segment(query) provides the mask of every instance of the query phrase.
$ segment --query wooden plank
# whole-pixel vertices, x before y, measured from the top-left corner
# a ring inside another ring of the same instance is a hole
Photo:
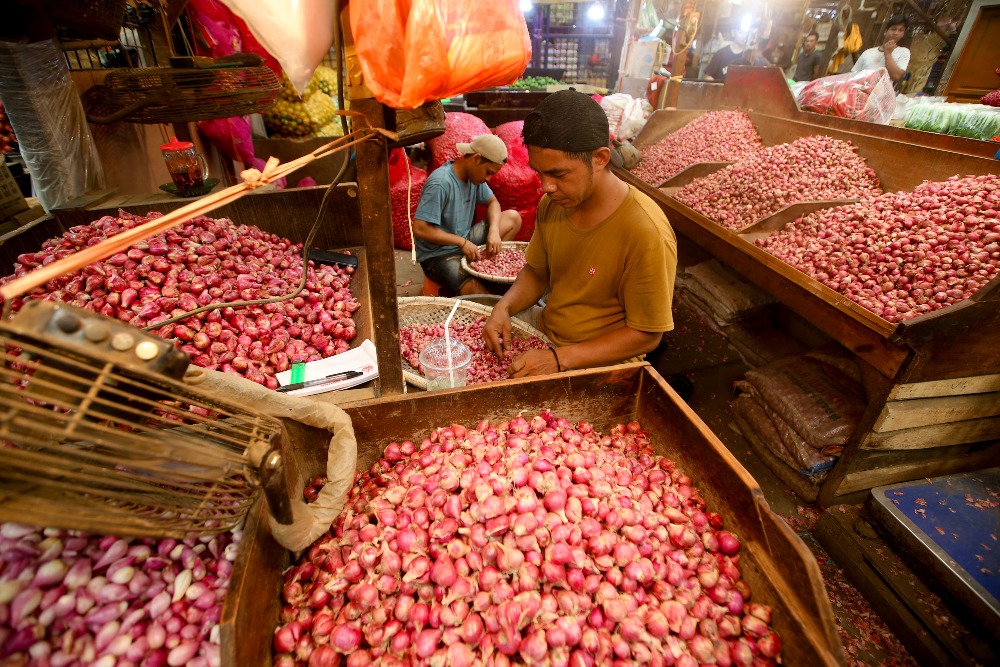
[[[995,416],[1000,414],[1000,391],[985,394],[890,401],[886,403],[874,426],[873,430],[878,433]]]
[[[973,443],[1000,438],[1000,416],[947,423],[881,433],[871,432],[867,433],[862,443],[862,449],[885,450],[909,450],[933,448],[968,443]]]
[[[248,514],[243,536],[226,595],[221,620],[221,664],[228,666],[254,666],[265,667],[272,664],[271,645],[273,630],[277,626],[281,604],[282,573],[290,561],[290,553],[279,545],[271,536],[266,517],[266,503],[261,496]]]
[[[389,195],[387,148],[384,140],[368,140],[356,145],[356,157],[358,172],[360,217],[369,264],[369,287],[373,310],[373,326],[379,373],[378,383],[380,392],[387,395],[400,394],[404,389],[399,341],[398,316],[396,306],[396,283]],[[365,120],[374,127],[385,127],[384,114],[386,108],[373,99],[352,99],[352,109],[364,114]]]
[[[887,398],[891,400],[905,400],[910,399],[973,394],[1000,391],[1000,374],[989,374],[976,376],[896,385],[890,392]]]
[[[646,121],[633,143],[637,148],[641,148],[654,145],[668,135],[676,131],[707,112],[705,109],[693,109],[683,110],[673,109],[671,110],[658,110],[653,112]]]
[[[732,163],[727,162],[703,162],[693,164],[662,182],[656,187],[677,189],[686,185],[697,179],[705,177],[723,169]]]
[[[866,450],[863,454],[878,454],[883,456],[879,459],[860,455],[852,462],[851,471],[846,474],[837,488],[830,490],[835,497],[889,484],[961,472],[978,470],[1000,464],[1000,444],[994,443],[985,446],[965,445],[938,448],[931,450],[899,451],[876,451]]]
[[[1000,276],[997,276],[969,299],[954,305],[902,322],[894,338],[894,342],[913,348],[918,353],[898,381],[907,383],[1000,373],[1000,355],[996,352],[1000,344]]]
[[[921,665],[954,665],[954,652],[964,653],[959,642],[944,633],[938,633],[939,625],[927,609],[939,609],[928,604],[937,598],[881,541],[877,540],[873,530],[859,518],[859,509],[850,505],[839,505],[830,508],[822,514],[816,526],[815,537],[871,605],[880,618],[886,623],[914,659]],[[859,534],[858,529],[866,531],[864,536]]]
[[[749,226],[745,227],[739,231],[740,235],[750,234],[769,233],[782,230],[789,223],[814,212],[829,208],[856,203],[857,199],[845,199],[841,200],[815,201],[802,201],[789,205]]]

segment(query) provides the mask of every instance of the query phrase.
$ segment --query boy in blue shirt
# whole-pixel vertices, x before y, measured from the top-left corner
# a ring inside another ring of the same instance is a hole
[[[436,169],[425,182],[413,222],[413,231],[416,241],[417,258],[426,276],[454,295],[486,294],[486,288],[460,266],[462,255],[470,262],[497,254],[502,249],[502,241],[512,240],[521,227],[521,216],[514,210],[501,211],[500,205],[487,183],[507,162],[507,150],[502,140],[492,133],[476,136],[470,143],[457,143],[456,148],[462,155]],[[476,204],[486,205],[486,220],[474,222]],[[481,254],[478,246],[486,244],[486,252]]]

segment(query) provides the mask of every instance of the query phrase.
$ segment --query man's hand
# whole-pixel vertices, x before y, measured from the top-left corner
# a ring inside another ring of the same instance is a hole
[[[891,53],[897,46],[897,42],[894,40],[888,40],[883,46],[883,50],[887,57]]]
[[[502,249],[502,241],[498,228],[491,226],[488,232],[486,247],[486,257],[492,257],[498,254]]]
[[[540,350],[530,350],[518,356],[508,367],[508,374],[513,378],[553,374],[558,372],[556,361],[550,348]]]
[[[495,354],[498,358],[503,359],[505,351],[510,349],[511,333],[511,324],[509,315],[505,310],[495,307],[487,320],[483,328],[483,338],[488,349]]]
[[[466,239],[463,242],[460,247],[468,262],[473,262],[481,259],[481,254],[477,245]]]

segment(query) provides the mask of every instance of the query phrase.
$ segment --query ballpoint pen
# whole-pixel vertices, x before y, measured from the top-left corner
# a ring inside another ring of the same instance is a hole
[[[360,371],[356,370],[352,370],[334,374],[321,378],[291,384],[279,387],[276,391],[281,392],[286,392],[311,387],[336,383],[337,381],[354,378],[364,374]]]

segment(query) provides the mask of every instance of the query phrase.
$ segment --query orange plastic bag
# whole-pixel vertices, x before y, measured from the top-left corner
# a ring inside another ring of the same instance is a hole
[[[428,101],[441,99],[484,88],[512,83],[522,74],[531,57],[531,44],[526,25],[517,0],[494,0],[488,3],[460,0],[351,0],[350,5],[350,22],[356,50],[366,84],[377,100],[393,108],[414,108]]]

